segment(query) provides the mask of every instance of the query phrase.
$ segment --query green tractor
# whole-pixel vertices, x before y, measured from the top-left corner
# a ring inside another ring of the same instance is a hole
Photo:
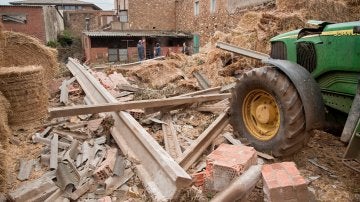
[[[308,21],[317,28],[305,28],[278,35],[271,39],[271,52],[270,57],[256,52],[235,47],[222,47],[218,43],[218,47],[254,58],[263,60],[267,66],[251,70],[240,77],[234,89],[231,109],[232,125],[240,134],[248,139],[256,149],[271,153],[276,156],[284,156],[292,154],[300,149],[308,139],[312,129],[320,129],[331,120],[342,121],[345,126],[342,133],[341,140],[348,143],[352,139],[345,156],[352,159],[359,159],[359,150],[354,145],[360,146],[359,134],[360,130],[359,118],[360,110],[360,89],[359,85],[360,73],[360,21],[337,24],[319,21]]]

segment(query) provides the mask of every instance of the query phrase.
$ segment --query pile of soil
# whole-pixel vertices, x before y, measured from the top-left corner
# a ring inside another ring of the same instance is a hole
[[[11,113],[9,113],[9,124],[13,127],[25,128],[28,126],[34,126],[33,124],[39,123],[45,118],[47,113],[48,99],[48,95],[45,83],[44,73],[44,69],[40,66],[26,66],[22,67],[4,67],[0,68],[0,90],[6,98],[10,103],[11,107]]]
[[[44,75],[46,79],[46,83],[49,83],[54,77],[58,70],[59,66],[57,59],[57,54],[56,50],[45,46],[37,39],[27,35],[21,33],[5,31],[0,36],[0,67],[25,66],[34,65],[38,65],[44,67]]]
[[[10,133],[11,133],[10,129],[8,125],[8,119],[7,115],[9,111],[10,107],[9,103],[0,91],[0,192],[4,193],[6,190],[6,185],[7,181],[6,178],[8,173],[7,158],[7,151],[6,153],[8,146]]]

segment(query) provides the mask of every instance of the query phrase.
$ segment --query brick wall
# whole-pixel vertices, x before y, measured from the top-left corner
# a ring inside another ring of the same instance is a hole
[[[25,14],[27,19],[25,24],[11,21],[2,22],[4,26],[4,30],[8,30],[17,32],[21,32],[35,37],[39,39],[43,42],[45,43],[46,42],[45,21],[44,23],[43,11],[42,7],[36,7],[16,6],[0,6],[0,18],[2,21],[2,15],[11,13],[14,14],[14,13],[21,14]]]
[[[176,17],[177,21],[177,29],[184,32],[195,33],[200,35],[200,42],[201,46],[217,31],[229,32],[229,31],[237,26],[237,24],[241,17],[241,10],[245,8],[251,6],[255,6],[267,2],[275,0],[256,0],[252,1],[238,0],[215,0],[215,8],[214,12],[210,12],[210,5],[212,0],[198,0],[199,8],[199,13],[196,17],[194,13],[195,0],[179,0],[176,7],[177,15]]]
[[[175,9],[175,1],[171,0],[133,0],[129,2],[129,9],[128,13],[129,27],[130,30],[158,30],[171,31],[175,31],[175,24],[176,20]]]

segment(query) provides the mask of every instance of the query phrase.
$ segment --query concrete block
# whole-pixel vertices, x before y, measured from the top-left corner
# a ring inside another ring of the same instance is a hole
[[[304,178],[300,174],[294,162],[281,162],[283,163],[268,164],[263,166],[262,170],[263,184],[264,184],[263,188],[265,196],[265,201],[295,201],[293,202],[300,201],[310,201],[310,197],[309,193],[307,189],[307,184]]]

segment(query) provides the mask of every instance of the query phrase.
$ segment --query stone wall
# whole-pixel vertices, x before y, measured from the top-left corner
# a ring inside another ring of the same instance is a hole
[[[130,30],[156,30],[171,31],[175,31],[176,18],[175,11],[175,0],[133,0],[129,2],[129,9],[128,13],[129,27]]]
[[[99,31],[106,27],[107,25],[110,27],[111,20],[112,21],[116,19],[115,13],[112,11],[104,11],[82,10],[80,11],[64,11],[64,21],[65,29],[71,33],[73,35],[80,38],[82,36],[82,32],[86,30],[86,23],[85,19],[89,17],[89,31]]]
[[[45,25],[46,35],[46,41],[56,41],[59,33],[64,30],[64,22],[62,18],[58,12],[56,11],[55,7],[51,6],[43,6],[43,13]]]

